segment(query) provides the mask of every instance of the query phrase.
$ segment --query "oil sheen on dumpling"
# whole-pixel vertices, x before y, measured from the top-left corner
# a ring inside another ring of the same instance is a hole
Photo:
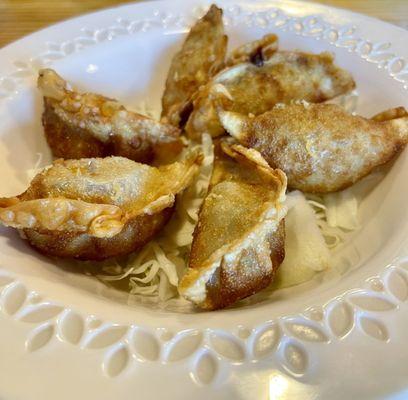
[[[224,70],[215,76],[206,87],[199,91],[194,99],[194,109],[186,125],[186,132],[191,139],[199,140],[203,133],[208,133],[215,137],[225,133],[217,114],[218,109],[237,112],[247,115],[259,115],[271,109],[276,103],[288,103],[293,100],[299,100],[303,99],[315,103],[322,102],[349,91],[355,87],[354,80],[348,72],[336,66],[330,53],[312,54],[297,52],[288,52],[278,51],[258,66],[251,62],[238,64]]]
[[[188,116],[188,112],[191,111],[191,96],[214,75],[223,67],[227,46],[227,37],[224,33],[224,29],[222,17],[222,10],[216,6],[212,5],[206,15],[195,24],[191,29],[181,49],[174,57],[170,67],[162,100],[162,117],[163,121],[167,121],[177,126]]]
[[[201,308],[210,310],[222,308],[232,304],[238,300],[251,295],[268,286],[273,279],[276,270],[284,258],[284,218],[286,211],[284,204],[286,185],[286,177],[281,170],[272,170],[258,152],[240,146],[223,143],[216,146],[214,168],[210,183],[210,188],[199,213],[199,220],[194,232],[189,267],[179,286],[180,294]]]
[[[169,124],[164,124],[142,115],[126,110],[124,106],[115,100],[91,93],[79,93],[69,89],[67,83],[54,71],[50,69],[40,70],[38,81],[38,86],[44,96],[44,109],[42,120],[46,138],[54,156],[66,159],[75,159],[97,157],[104,157],[112,155],[121,156],[140,162],[150,163],[154,160],[170,160],[182,150],[182,143],[179,137],[180,132],[177,128]]]
[[[402,107],[386,111],[370,119],[348,114],[342,107],[332,104],[309,104],[304,101],[296,104],[277,106],[270,111],[253,118],[232,112],[220,112],[220,118],[225,129],[242,144],[258,150],[272,167],[282,169],[287,175],[289,187],[306,192],[321,193],[334,192],[348,187],[368,174],[376,167],[389,161],[408,144],[408,113]]]
[[[157,168],[142,164],[120,157],[115,157],[73,160],[58,160],[35,177],[26,191],[17,197],[0,199],[0,223],[22,230],[29,243],[42,253],[52,256],[74,258],[86,260],[100,260],[115,256],[127,254],[140,248],[161,230],[172,214],[176,195],[185,189],[192,181],[198,171],[201,160],[201,153],[191,153],[185,160]]]

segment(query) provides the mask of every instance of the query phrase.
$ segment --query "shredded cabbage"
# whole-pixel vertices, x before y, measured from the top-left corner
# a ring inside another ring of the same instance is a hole
[[[327,102],[327,103],[336,104],[342,106],[347,112],[352,114],[354,115],[356,114],[357,106],[359,95],[357,90],[354,90],[349,93],[339,96],[328,101]]]
[[[37,174],[43,170],[44,169],[39,166],[42,164],[43,158],[43,154],[41,153],[36,153],[37,157],[37,160],[33,168],[27,170],[26,172],[28,181],[32,181],[32,180]]]
[[[330,249],[334,249],[344,241],[344,231],[340,228],[342,227],[335,224],[331,226],[328,222],[328,207],[326,203],[324,198],[316,195],[307,194],[306,197],[310,206],[311,206],[314,211],[317,224],[324,239],[328,248]],[[333,212],[335,212],[336,204],[333,204]]]
[[[287,194],[287,199],[288,213],[285,219],[286,236],[285,245],[285,258],[278,270],[274,285],[275,289],[296,285],[311,279],[316,272],[324,270],[329,267],[330,259],[330,252],[318,224],[319,219],[317,218],[313,209],[304,196],[301,191],[295,191]]]
[[[354,230],[360,228],[360,222],[358,216],[358,200],[352,190],[346,190],[338,192],[327,194],[324,199],[326,206],[326,220],[329,227],[338,227],[349,230]]]

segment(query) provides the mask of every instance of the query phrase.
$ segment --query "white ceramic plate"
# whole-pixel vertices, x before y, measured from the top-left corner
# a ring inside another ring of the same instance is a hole
[[[363,226],[341,252],[352,267],[344,276],[277,293],[272,299],[254,302],[244,307],[210,313],[187,313],[163,310],[139,304],[127,306],[121,295],[105,288],[91,278],[58,267],[51,261],[35,253],[11,230],[0,228],[0,399],[150,399],[161,398],[226,399],[325,399],[407,397],[408,371],[406,338],[408,331],[408,253],[407,184],[408,152],[403,152],[384,180],[365,200],[361,209]],[[189,25],[209,6],[206,0],[172,0],[129,5],[77,18],[39,32],[0,50],[0,168],[1,196],[13,195],[23,190],[29,182],[25,171],[34,167],[39,152],[49,156],[41,164],[46,165],[51,158],[42,134],[40,118],[42,103],[35,86],[36,72],[40,66],[52,64],[62,75],[82,89],[99,92],[118,99],[131,107],[146,101],[153,109],[159,107],[164,81],[171,57],[180,45]],[[327,50],[335,53],[338,64],[352,72],[357,82],[359,93],[358,113],[369,116],[389,107],[407,106],[408,66],[408,33],[402,29],[353,13],[312,4],[290,1],[218,0],[223,8],[231,47],[271,31],[279,34],[281,48],[316,52]]]

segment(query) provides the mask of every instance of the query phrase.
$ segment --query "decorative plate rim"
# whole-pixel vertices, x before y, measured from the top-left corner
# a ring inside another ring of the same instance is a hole
[[[0,307],[2,312],[18,323],[29,323],[34,325],[27,338],[25,348],[29,353],[43,348],[55,335],[61,341],[86,349],[100,349],[103,353],[101,367],[105,376],[114,377],[120,375],[131,360],[135,362],[158,362],[164,364],[183,361],[188,363],[192,380],[199,385],[211,384],[221,379],[218,371],[227,366],[258,362],[266,357],[271,357],[288,373],[295,377],[307,375],[309,364],[308,344],[315,343],[326,345],[342,339],[355,330],[382,343],[391,340],[389,332],[381,317],[384,313],[399,310],[400,304],[408,299],[408,259],[396,258],[383,271],[380,276],[369,278],[365,288],[347,290],[322,306],[312,308],[295,315],[286,315],[249,328],[237,325],[233,330],[211,329],[182,329],[174,334],[161,327],[147,328],[139,324],[122,325],[109,322],[105,323],[92,316],[86,315],[57,303],[45,300],[4,269],[0,269]],[[299,17],[287,13],[277,5],[272,3],[260,11],[248,11],[237,5],[225,7],[226,26],[244,23],[249,27],[256,26],[290,31],[298,35],[325,41],[332,45],[343,48],[378,67],[407,90],[408,86],[408,63],[393,52],[389,42],[374,42],[360,37],[356,27],[348,24],[339,27],[325,21],[323,17],[315,14]],[[154,29],[185,29],[203,10],[201,6],[186,14],[174,15],[154,10],[150,17],[137,20],[117,19],[107,27],[101,27],[94,29],[82,28],[78,36],[61,42],[47,42],[45,51],[28,59],[14,61],[14,71],[0,78],[0,101],[9,99],[41,68],[83,49],[118,37]]]

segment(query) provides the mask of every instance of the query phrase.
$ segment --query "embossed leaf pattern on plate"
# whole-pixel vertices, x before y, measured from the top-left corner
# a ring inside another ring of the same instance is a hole
[[[38,326],[30,332],[26,342],[26,349],[31,352],[38,350],[46,345],[52,338],[54,334],[55,327],[52,323],[48,322]]]
[[[129,351],[126,345],[122,344],[116,346],[106,354],[105,359],[103,363],[103,370],[106,374],[108,376],[112,378],[118,375],[125,369],[128,364],[129,360]]]
[[[361,316],[360,315],[359,322],[363,331],[369,336],[375,339],[383,341],[387,341],[389,338],[388,332],[384,324],[378,320],[371,317]]]
[[[329,337],[325,334],[320,327],[311,325],[312,324],[304,320],[287,320],[284,325],[288,333],[292,336],[304,341],[315,342],[327,342]]]
[[[121,340],[128,330],[128,326],[114,325],[105,326],[100,328],[91,333],[87,339],[84,347],[91,349],[98,349],[107,347]]]
[[[20,282],[14,282],[4,288],[2,292],[1,299],[2,310],[9,315],[14,315],[21,307],[24,303],[26,299],[27,293],[26,289]]]
[[[408,296],[408,284],[406,274],[402,271],[398,270],[394,268],[388,272],[386,279],[386,283],[388,290],[397,300],[401,301],[405,301]]]
[[[371,311],[388,311],[395,308],[397,306],[389,300],[384,296],[379,295],[372,293],[359,292],[361,293],[351,294],[349,297],[350,302],[360,308],[364,310]]]
[[[212,347],[215,352],[224,357],[232,361],[236,361],[238,362],[243,360],[245,356],[245,352],[240,342],[232,335],[225,332],[215,331],[210,333],[210,342]]]
[[[293,340],[289,340],[283,344],[283,349],[282,353],[283,353],[284,364],[287,369],[294,375],[298,375],[302,374],[306,371],[308,364],[308,357],[306,352],[301,345],[297,342]]]
[[[159,358],[160,352],[160,345],[158,341],[155,336],[146,330],[137,328],[133,335],[133,342],[136,353],[139,356],[143,359],[151,361],[155,361]]]
[[[211,383],[215,378],[217,374],[218,365],[217,364],[217,360],[214,356],[210,351],[205,350],[200,353],[193,367],[193,374],[194,378],[198,383],[206,385]]]
[[[353,309],[350,305],[340,299],[339,301],[334,301],[332,305],[328,310],[328,323],[330,327],[333,334],[339,338],[343,338],[352,330],[354,322],[354,313]]]
[[[53,318],[59,314],[63,309],[63,307],[49,303],[38,303],[40,304],[28,305],[19,313],[19,319],[24,322],[35,323],[39,323]]]
[[[90,330],[95,330],[100,327],[103,323],[102,321],[98,319],[93,316],[89,317],[88,316],[86,323],[87,321],[87,326],[89,329]]]
[[[172,341],[167,344],[168,350],[167,361],[172,362],[181,360],[188,357],[194,353],[198,348],[202,342],[203,336],[202,332],[195,330],[191,330],[193,331],[182,332],[175,336]]]
[[[60,319],[58,325],[59,329],[61,338],[65,341],[74,345],[79,343],[83,335],[84,331],[84,322],[82,317],[77,313],[68,309]]]
[[[274,352],[279,342],[281,335],[281,331],[279,325],[276,323],[270,323],[272,324],[267,324],[261,329],[256,332],[254,338],[253,344],[253,348],[252,352],[255,358],[261,358],[265,357]]]

